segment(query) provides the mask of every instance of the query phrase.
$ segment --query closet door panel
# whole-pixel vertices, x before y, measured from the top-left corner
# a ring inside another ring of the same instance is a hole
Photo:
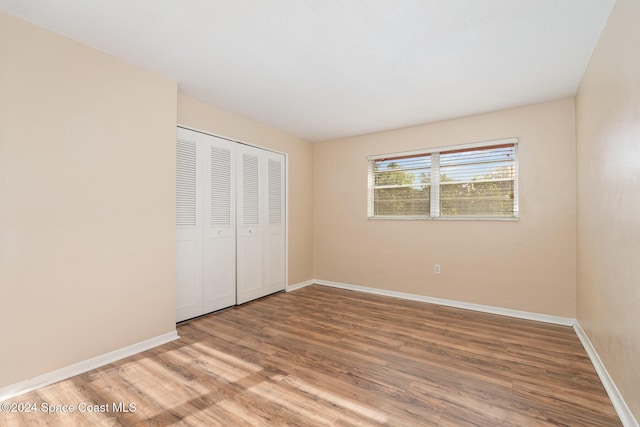
[[[215,236],[205,238],[204,247],[205,256],[204,259],[203,282],[203,314],[231,306],[235,305],[236,301],[235,276],[235,253],[230,253],[229,246],[229,236]]]
[[[202,247],[199,239],[187,240],[189,239],[183,239],[177,241],[177,280],[178,284],[177,291],[177,300],[176,321],[179,322],[202,314]]]
[[[202,268],[203,264],[202,249],[202,220],[198,214],[202,206],[202,200],[200,194],[201,183],[198,178],[201,168],[198,162],[198,147],[195,141],[188,138],[184,135],[180,135],[177,144],[176,192],[177,264],[176,321],[182,321],[202,314]]]
[[[238,245],[237,260],[238,264],[237,279],[237,302],[240,304],[264,296],[261,264],[262,264],[261,238],[256,234],[249,233],[243,234],[238,235]]]
[[[205,163],[204,184],[204,266],[203,289],[203,304],[205,313],[236,305],[236,274],[235,195],[236,175],[235,154],[235,143],[220,138],[210,137],[210,144],[205,145],[203,156]]]
[[[238,165],[240,170],[238,174],[237,221],[237,303],[243,303],[263,296],[264,283],[262,279],[263,274],[262,261],[262,227],[264,204],[261,188],[261,177],[262,168],[260,162],[260,150],[251,147],[241,146],[238,151]]]
[[[243,145],[238,163],[240,169],[238,191],[238,265],[237,269],[238,275],[237,289],[238,295],[238,303],[246,302],[284,289],[285,285],[285,194],[284,190],[285,178],[284,155]]]
[[[284,156],[276,153],[266,153],[267,174],[266,179],[267,204],[268,208],[268,220],[266,226],[267,233],[265,255],[264,260],[266,273],[265,282],[265,287],[268,293],[273,293],[285,289],[285,201],[285,193],[284,189],[285,177],[285,169]]]
[[[270,229],[267,247],[267,252],[265,257],[266,267],[266,283],[265,285],[267,290],[266,294],[268,294],[284,290],[285,286],[284,281],[284,269],[282,266],[283,261],[284,245],[281,238],[282,234],[281,231]]]

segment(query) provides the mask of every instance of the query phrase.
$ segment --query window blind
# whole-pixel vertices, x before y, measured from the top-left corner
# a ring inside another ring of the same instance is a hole
[[[518,218],[517,166],[517,137],[503,140],[381,156],[369,157],[369,218]]]
[[[430,191],[431,157],[429,153],[424,155],[412,156],[394,157],[375,160],[373,164],[374,184],[374,216],[428,216],[430,211]]]
[[[440,155],[440,215],[444,217],[514,217],[515,187],[515,144],[504,144],[506,145],[461,150],[443,151]]]

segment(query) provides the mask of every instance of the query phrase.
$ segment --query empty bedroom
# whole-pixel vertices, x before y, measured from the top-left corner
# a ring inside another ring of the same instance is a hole
[[[0,426],[184,425],[191,426],[640,426],[640,401],[640,93],[640,0],[476,0],[336,1],[248,0],[0,1]]]

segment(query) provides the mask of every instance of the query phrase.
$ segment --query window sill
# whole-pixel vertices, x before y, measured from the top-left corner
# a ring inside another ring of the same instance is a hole
[[[385,221],[389,220],[414,221],[487,221],[510,222],[515,222],[519,221],[519,217],[421,217],[399,216],[380,217],[378,216],[370,216],[367,220],[381,220]]]

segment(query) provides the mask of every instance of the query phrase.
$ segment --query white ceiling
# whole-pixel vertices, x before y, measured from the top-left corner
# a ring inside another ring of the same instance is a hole
[[[1,10],[176,80],[180,92],[299,136],[312,142],[448,119],[574,95],[615,0],[48,0],[0,0]]]

